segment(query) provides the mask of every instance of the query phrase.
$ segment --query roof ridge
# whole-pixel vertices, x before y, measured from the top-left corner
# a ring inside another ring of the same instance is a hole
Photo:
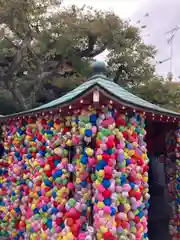
[[[64,104],[71,101],[80,96],[88,90],[97,85],[111,95],[125,103],[135,107],[139,107],[145,110],[147,109],[151,111],[156,111],[163,114],[171,114],[175,115],[179,117],[180,113],[165,109],[166,108],[161,108],[160,106],[153,104],[129,92],[124,88],[115,83],[111,80],[110,80],[103,74],[99,73],[95,75],[94,75],[85,82],[77,87],[66,94],[54,100],[39,107],[25,111],[9,115],[4,116],[0,116],[0,120],[9,117],[17,116],[19,115],[32,113],[34,111],[42,111],[46,109],[56,107],[56,106]]]

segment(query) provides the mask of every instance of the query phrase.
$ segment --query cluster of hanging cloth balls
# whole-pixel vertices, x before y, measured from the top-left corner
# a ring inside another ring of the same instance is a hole
[[[86,240],[92,234],[96,234],[97,239],[114,240],[119,239],[148,240],[147,220],[150,196],[148,192],[148,161],[146,144],[144,138],[146,134],[143,115],[135,114],[129,117],[124,114],[115,112],[112,107],[108,106],[99,111],[91,108],[82,111],[77,115],[62,117],[58,115],[35,118],[21,119],[4,126],[4,144],[5,152],[2,162],[9,165],[1,170],[1,177],[0,190],[2,194],[1,201],[1,234],[15,240],[28,239],[37,240],[46,239],[69,240]],[[89,220],[93,217],[92,226]],[[93,146],[95,140],[95,148]]]

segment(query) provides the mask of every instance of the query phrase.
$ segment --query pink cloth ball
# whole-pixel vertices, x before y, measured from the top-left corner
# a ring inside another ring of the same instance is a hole
[[[104,189],[103,185],[99,184],[101,185],[98,185],[98,191],[102,193],[103,192],[105,191],[105,187]]]

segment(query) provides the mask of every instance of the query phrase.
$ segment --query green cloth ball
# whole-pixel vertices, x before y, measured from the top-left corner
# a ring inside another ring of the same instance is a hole
[[[68,204],[71,208],[75,207],[76,203],[76,200],[72,198],[70,200],[69,198]]]

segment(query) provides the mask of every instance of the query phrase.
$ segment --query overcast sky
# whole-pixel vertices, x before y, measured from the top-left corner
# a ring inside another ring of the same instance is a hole
[[[146,43],[155,45],[158,51],[157,53],[156,62],[163,61],[163,64],[157,64],[157,71],[161,74],[166,75],[170,70],[170,61],[164,61],[170,57],[170,45],[167,44],[167,40],[172,36],[166,36],[164,33],[177,26],[180,26],[180,19],[179,15],[180,5],[180,0],[64,0],[65,6],[74,4],[78,6],[87,5],[103,10],[109,10],[109,9],[113,11],[122,18],[131,18],[134,25],[140,20],[140,26],[144,25],[147,26],[142,32],[142,36]],[[175,76],[180,76],[180,70],[179,66],[180,58],[180,49],[179,45],[180,39],[180,28],[173,40],[173,66],[172,71]],[[104,53],[97,57],[97,59],[104,60],[106,55],[106,51]],[[146,13],[150,13],[147,18]]]
[[[97,9],[106,10],[111,10],[115,12],[116,14],[122,18],[128,18],[134,15],[134,13],[138,11],[138,10],[141,6],[143,6],[141,5],[151,0],[90,0],[92,1],[86,0],[64,0],[63,4],[67,6],[67,5],[71,5],[74,4],[80,7],[84,5],[89,5]],[[103,53],[96,57],[96,59],[100,60],[104,60],[106,57],[107,52],[105,50]]]
[[[71,4],[69,5],[74,4],[78,6],[81,6],[85,4],[88,5],[98,8],[102,10],[104,9],[106,10],[110,9],[112,10],[118,15],[123,18],[127,18],[133,15],[143,3],[149,1],[147,0],[89,0],[64,0],[64,4],[66,5]]]

